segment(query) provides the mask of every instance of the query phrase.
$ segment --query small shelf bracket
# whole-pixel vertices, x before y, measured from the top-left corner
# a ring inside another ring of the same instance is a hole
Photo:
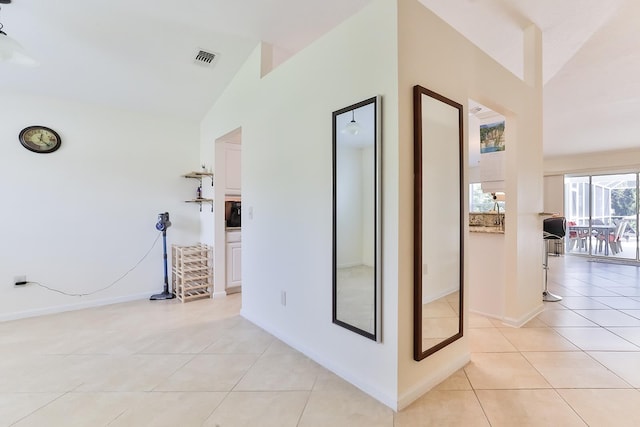
[[[199,187],[202,187],[202,181],[203,177],[210,178],[212,188],[214,185],[214,174],[210,172],[190,172],[182,176],[185,178],[196,179],[199,181]],[[211,208],[211,212],[214,212],[214,203],[213,199],[201,198],[195,198],[197,199],[188,200],[184,202],[191,203],[198,203],[200,212],[202,212],[202,204],[206,203],[210,204]],[[200,192],[197,194],[200,195]]]
[[[189,203],[198,203],[200,212],[202,212],[202,204],[210,204],[212,213],[214,210],[214,203],[213,199],[206,199],[203,198],[199,199],[187,200],[184,202]]]
[[[200,185],[202,182],[202,177],[206,177],[210,178],[212,188],[214,185],[214,174],[210,172],[190,172],[184,175],[182,175],[186,178],[197,179],[200,181]]]

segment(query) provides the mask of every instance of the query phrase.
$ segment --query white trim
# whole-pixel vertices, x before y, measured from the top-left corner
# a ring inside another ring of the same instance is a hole
[[[544,304],[541,304],[526,314],[517,319],[506,317],[501,319],[504,324],[513,327],[518,328],[524,325],[544,311]]]
[[[494,314],[486,313],[485,312],[473,309],[472,309],[467,310],[471,313],[473,313],[481,316],[486,317],[497,320],[502,321],[503,321],[503,317]]]
[[[397,411],[400,411],[407,407],[416,400],[446,379],[457,371],[465,366],[470,360],[470,353],[466,353],[448,363],[445,369],[440,370],[434,375],[425,378],[408,391],[398,398],[397,407]]]
[[[142,293],[105,299],[88,301],[77,303],[29,310],[18,312],[4,314],[0,314],[0,322],[40,316],[64,312],[96,307],[144,299],[148,299],[154,292],[146,292]]]
[[[214,299],[226,297],[227,295],[226,291],[218,291],[220,292],[215,292],[212,294],[212,298]]]
[[[530,313],[523,316],[520,319],[516,320],[499,316],[492,314],[481,312],[483,311],[469,309],[469,312],[500,321],[505,325],[517,328],[523,326],[543,311],[544,311],[544,303],[534,309]]]
[[[327,360],[320,355],[304,346],[302,346],[289,336],[281,333],[270,325],[262,322],[255,318],[249,313],[241,308],[240,315],[256,325],[305,355],[332,372],[371,396],[395,411],[397,402],[395,397],[389,395],[363,378],[356,377],[347,369],[332,362]]]

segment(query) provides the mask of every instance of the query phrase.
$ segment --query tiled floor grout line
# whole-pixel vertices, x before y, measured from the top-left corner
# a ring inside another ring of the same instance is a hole
[[[230,389],[228,392],[230,392],[228,393],[234,392],[239,390],[235,390],[236,388],[239,384],[245,377],[248,373],[259,361],[264,355],[264,352],[257,357],[256,358],[253,362],[238,379]]]
[[[65,392],[61,392],[60,395],[48,402],[35,409],[31,412],[23,417],[15,421],[14,423],[10,424],[10,426],[13,426],[37,412],[68,394],[72,392],[71,391],[67,391]]]
[[[193,361],[197,355],[198,354],[192,354],[190,358],[184,363],[180,366],[173,370],[164,380],[168,380],[180,370]],[[161,380],[149,391],[158,391],[157,388],[161,384],[163,380]],[[162,355],[167,355],[167,353],[166,353]]]
[[[486,412],[485,408],[479,396],[478,395],[477,390],[473,385],[465,369],[463,367],[463,372],[467,381],[470,385],[476,399],[489,426],[491,426],[492,425],[488,415]]]
[[[308,405],[310,401],[313,389],[313,386],[312,389],[308,391],[307,396],[307,398],[303,407],[300,413],[296,422],[296,427],[298,427],[299,426],[301,422]],[[315,381],[314,383],[314,388],[315,386]],[[317,378],[316,376],[316,380],[317,382]]]
[[[565,402],[565,403],[582,422],[584,422],[585,426],[589,427],[589,424],[579,412],[570,402],[565,399],[565,397],[554,388],[554,390],[560,399]]]

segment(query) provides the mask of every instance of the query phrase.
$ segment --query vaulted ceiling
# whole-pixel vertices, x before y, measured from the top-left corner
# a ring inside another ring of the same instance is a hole
[[[293,54],[366,5],[371,0],[183,0],[179,2],[164,0],[14,0],[12,4],[2,6],[0,17],[5,32],[18,41],[41,63],[30,69],[0,62],[0,92],[51,96],[177,116],[198,122],[261,39],[276,46],[281,57]],[[637,147],[640,139],[640,40],[637,31],[640,14],[640,1],[631,0],[422,0],[420,1],[517,76],[522,75],[522,29],[534,22],[543,31],[544,81],[544,156],[623,149]],[[193,59],[200,48],[219,54],[214,67],[206,68],[195,64]]]
[[[640,16],[640,2],[632,0],[457,0],[444,2],[439,0],[419,0],[500,63],[516,75],[522,78],[522,29],[532,23],[536,24],[543,32],[544,130],[544,155],[549,156],[636,148],[640,145],[640,39],[638,31]]]

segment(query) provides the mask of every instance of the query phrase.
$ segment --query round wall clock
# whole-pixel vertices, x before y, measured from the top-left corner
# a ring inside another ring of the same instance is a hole
[[[24,147],[31,151],[39,153],[50,153],[57,150],[61,144],[61,139],[57,132],[47,127],[41,126],[29,126],[22,130],[19,135],[19,140]]]

